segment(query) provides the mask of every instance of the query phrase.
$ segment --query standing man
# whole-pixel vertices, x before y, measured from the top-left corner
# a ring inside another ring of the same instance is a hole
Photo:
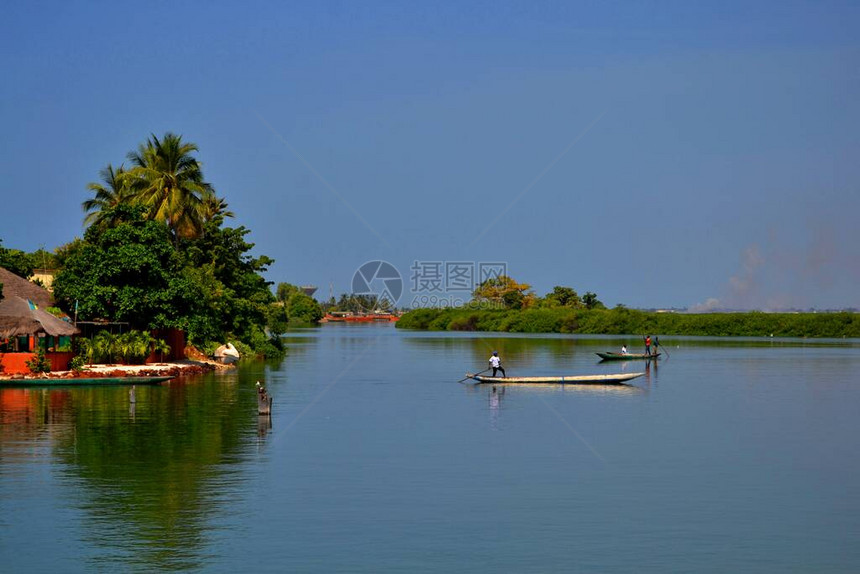
[[[651,353],[650,349],[651,345],[651,339],[650,335],[648,335],[644,338],[645,344],[645,353],[646,355],[650,355]]]
[[[497,351],[493,351],[492,355],[489,360],[489,364],[492,369],[492,376],[495,378],[497,371],[501,371],[502,377],[506,377],[505,371],[501,366],[501,362]]]

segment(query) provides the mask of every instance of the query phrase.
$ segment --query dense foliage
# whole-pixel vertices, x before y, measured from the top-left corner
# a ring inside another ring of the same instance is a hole
[[[519,310],[418,309],[404,314],[397,324],[398,328],[430,330],[495,331],[533,333],[626,334],[658,333],[664,335],[729,336],[834,337],[860,337],[860,314],[844,312],[838,313],[764,313],[760,312],[695,314],[645,312],[623,308],[610,309],[535,308]]]
[[[248,229],[220,227],[221,217],[207,223],[205,236],[176,242],[165,222],[148,219],[144,206],[120,204],[105,211],[113,226],[89,226],[82,240],[64,257],[64,266],[54,279],[54,295],[61,306],[71,314],[77,304],[78,318],[82,320],[100,319],[127,322],[137,329],[178,328],[186,330],[190,342],[198,344],[235,338],[247,344],[258,353],[271,355],[279,352],[279,343],[270,339],[265,333],[268,307],[274,300],[267,283],[260,274],[272,260],[265,256],[256,258],[247,254],[254,246],[245,241]]]
[[[134,327],[149,329],[172,327],[188,329],[190,317],[194,315],[200,298],[200,288],[186,274],[182,256],[174,249],[164,223],[145,219],[141,208],[122,204],[109,210],[117,222],[113,227],[100,228],[93,225],[86,231],[83,242],[54,279],[54,297],[66,311],[73,311],[77,302],[78,318],[82,320],[103,319],[131,323]]]
[[[536,298],[529,284],[519,283],[510,277],[502,275],[498,277],[491,277],[482,282],[473,293],[473,302],[480,307],[492,306],[496,308],[513,309],[525,309],[535,306]]]
[[[91,338],[84,338],[79,341],[80,349],[79,356],[84,358],[88,364],[99,363],[113,363],[122,362],[126,364],[143,364],[150,353],[163,354],[170,352],[170,346],[162,340],[154,337],[149,332],[132,330],[121,334],[113,334],[107,331],[102,331]]]
[[[276,302],[270,306],[269,325],[273,332],[283,333],[290,327],[304,327],[317,325],[324,313],[319,303],[296,286],[288,283],[279,283],[276,290]]]
[[[21,277],[28,278],[33,275],[34,271],[37,266],[36,258],[31,255],[16,249],[7,249],[2,246],[2,239],[0,239],[0,267],[4,268],[9,271]],[[0,296],[2,296],[2,287],[0,287]]]
[[[224,226],[225,218],[233,216],[225,202],[204,179],[201,167],[194,155],[198,147],[169,132],[160,139],[154,135],[127,156],[132,167],[115,169],[109,164],[101,173],[101,182],[87,186],[94,197],[82,203],[89,226],[83,236],[56,250],[53,263],[60,269],[54,280],[54,295],[61,307],[70,314],[77,310],[78,320],[104,320],[129,323],[136,329],[178,328],[186,331],[189,342],[207,350],[227,341],[235,343],[245,355],[275,356],[282,352],[281,342],[268,329],[275,298],[262,274],[274,260],[250,255],[254,245],[246,240],[248,228]]]

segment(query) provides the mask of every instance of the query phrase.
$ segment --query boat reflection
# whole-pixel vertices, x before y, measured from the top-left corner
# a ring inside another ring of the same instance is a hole
[[[487,393],[492,407],[494,393],[499,395],[499,400],[507,393],[518,394],[541,393],[562,393],[589,396],[603,395],[626,396],[633,396],[647,394],[649,384],[637,385],[621,383],[607,384],[531,383],[527,384],[517,383],[494,383],[490,385],[470,385],[466,388],[473,393]]]
[[[494,385],[488,393],[488,398],[490,417],[490,423],[493,430],[498,430],[498,425],[502,403],[502,400],[505,394],[506,388],[505,386],[498,387]]]
[[[532,392],[549,393],[563,393],[583,395],[634,395],[646,393],[648,391],[640,386],[625,384],[610,384],[606,385],[598,384],[572,384],[550,383],[535,383],[527,384],[515,383],[509,384],[497,383],[493,386],[498,390],[507,390],[514,393],[528,393]]]

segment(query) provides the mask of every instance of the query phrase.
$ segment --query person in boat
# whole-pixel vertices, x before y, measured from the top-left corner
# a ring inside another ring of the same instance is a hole
[[[650,335],[648,335],[644,338],[645,346],[645,354],[650,356],[651,352],[651,345],[652,343]]]
[[[654,338],[653,345],[653,353],[654,355],[658,354],[659,342],[659,337],[655,336]]]
[[[626,345],[622,345],[621,352],[621,354],[625,354],[624,355],[628,354],[628,351]]]
[[[498,351],[493,351],[492,355],[489,360],[489,364],[492,369],[492,375],[494,378],[499,370],[502,374],[502,378],[506,376],[505,371],[501,365],[501,361],[498,355]]]

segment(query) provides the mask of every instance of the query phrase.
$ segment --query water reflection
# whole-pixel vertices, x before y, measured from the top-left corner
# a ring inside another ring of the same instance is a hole
[[[272,418],[271,414],[258,414],[257,421],[257,433],[259,438],[264,439],[267,435],[272,429]]]
[[[502,403],[502,399],[504,396],[506,387],[504,386],[498,387],[492,386],[488,393],[488,398],[490,417],[490,422],[492,430],[498,430],[498,425]]]
[[[641,395],[647,393],[647,389],[631,384],[570,384],[548,383],[532,383],[528,384],[514,383],[509,384],[497,383],[496,386],[500,393],[502,389],[511,394],[552,393],[590,396],[599,395],[615,395],[622,396]]]
[[[35,462],[45,454],[43,449],[33,448],[34,443],[47,441],[53,457],[62,463],[63,482],[74,487],[70,502],[88,517],[79,536],[97,550],[91,558],[97,568],[125,568],[131,565],[152,569],[199,568],[207,562],[204,547],[207,516],[219,505],[219,494],[236,476],[223,468],[240,460],[245,423],[256,410],[256,392],[238,392],[236,385],[225,382],[204,382],[199,378],[193,382],[173,382],[165,386],[57,389],[0,389],[0,455],[3,459]],[[265,417],[256,427],[261,437],[271,430],[271,418]]]

